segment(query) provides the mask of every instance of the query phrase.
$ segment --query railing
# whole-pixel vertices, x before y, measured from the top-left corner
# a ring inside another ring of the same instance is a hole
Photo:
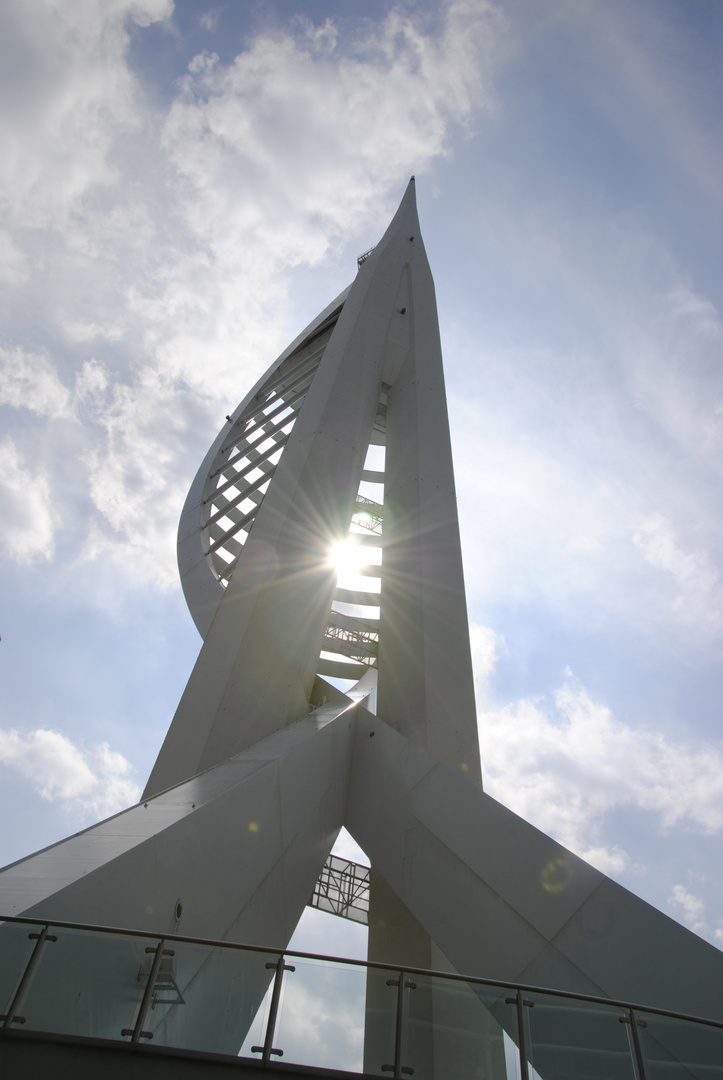
[[[374,245],[356,258],[359,269],[366,260],[372,253],[374,249],[375,245]]]
[[[0,925],[0,1029],[99,1038],[135,1048],[143,1044],[252,1058],[267,1066],[279,1057],[292,1064],[370,1074],[465,1080],[723,1080],[723,1023],[607,999],[421,970],[183,937],[8,917]]]

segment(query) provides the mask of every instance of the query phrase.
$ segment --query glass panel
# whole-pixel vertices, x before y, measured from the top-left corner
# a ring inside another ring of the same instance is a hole
[[[382,1075],[382,1067],[394,1063],[394,1053],[397,1001],[397,989],[395,973],[384,969],[368,968],[366,974],[366,989],[364,1027],[364,1072],[375,1075]]]
[[[406,1068],[414,1068],[414,1080],[457,1080],[461,1077],[470,1077],[476,1080],[506,1080],[508,1073],[505,1055],[504,1034],[499,1015],[501,1009],[509,1009],[504,1004],[505,991],[501,988],[474,986],[462,981],[430,976],[406,975],[405,988],[408,1029],[402,1053],[402,1065]],[[513,1012],[506,1014],[514,1026],[516,1016]]]
[[[638,1013],[638,1029],[647,1060],[650,1080],[723,1080],[723,1029],[671,1018]]]
[[[169,941],[173,954],[164,958],[157,983],[153,1007],[144,1026],[153,1033],[153,1044],[238,1056],[242,1049],[250,1055],[250,1046],[263,1044],[260,1010],[279,955]]]
[[[293,964],[295,972],[286,971],[274,1043],[275,1047],[283,1050],[283,1062],[357,1072],[363,1072],[365,1007],[366,995],[366,969],[357,966],[290,958],[286,963]]]
[[[29,934],[41,932],[42,927],[19,923],[1,923],[0,928],[0,1013],[6,1014],[35,945],[35,941],[29,938]],[[22,1008],[19,1012],[24,1015]]]
[[[52,933],[58,940],[45,943],[42,958],[22,1007],[22,1013],[27,1017],[24,1030],[50,1031],[120,1040],[122,1028],[132,1026],[143,992],[143,985],[138,976],[147,963],[146,948],[154,943],[149,939],[52,927]]]
[[[630,1045],[629,1024],[620,1021],[625,1014],[620,1008],[546,995],[524,993],[524,1000],[532,1003],[531,1007],[525,1006],[531,1049],[529,1057],[536,1073],[545,1080],[624,1080],[635,1080],[634,1063]]]
[[[266,993],[253,1019],[239,1052],[239,1057],[245,1057],[260,1061],[265,1039],[270,1012],[270,1007],[273,990],[273,974],[270,970],[269,975],[271,979]]]

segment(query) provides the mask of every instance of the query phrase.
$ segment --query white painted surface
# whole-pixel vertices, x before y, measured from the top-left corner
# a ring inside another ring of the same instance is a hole
[[[453,771],[421,751],[397,731],[362,710],[358,714],[345,825],[400,898],[460,972],[496,979],[522,982],[633,1001],[675,1011],[722,1019],[723,954],[614,882],[472,785],[461,784]]]

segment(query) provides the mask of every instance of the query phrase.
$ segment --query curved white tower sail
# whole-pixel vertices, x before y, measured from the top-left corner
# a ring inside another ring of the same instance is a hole
[[[191,611],[206,640],[145,792],[144,798],[226,759],[305,714],[317,672],[357,679],[378,665],[378,713],[418,745],[479,784],[480,772],[473,684],[451,456],[434,288],[420,233],[413,181],[381,242],[361,264],[355,283],[309,326],[252,390],[215,442],[193,484],[182,517],[179,546],[181,575]],[[355,544],[372,549],[381,563],[363,568],[368,583],[335,596],[337,572],[331,557],[336,546],[348,539],[351,523]],[[370,445],[379,447],[384,469],[365,470]],[[376,498],[360,496],[360,485],[370,482]]]
[[[361,261],[356,279],[284,352],[229,418],[192,483],[179,531],[179,564],[186,597],[204,643],[139,805],[0,872],[0,912],[285,947],[342,825],[346,826],[371,860],[370,952],[373,959],[431,967],[451,965],[468,974],[631,1000],[691,1014],[721,1017],[722,954],[623,889],[482,792],[464,588],[434,288],[419,229],[413,180],[381,242]],[[208,997],[209,1015],[229,997],[222,975],[209,962],[185,974],[180,992]],[[223,1029],[218,1049],[236,1050],[268,977],[262,973],[245,987],[247,1003]],[[359,562],[340,576],[333,555],[340,545]],[[88,964],[87,980],[115,977]],[[183,1024],[183,1013],[171,1008],[164,1024]],[[326,679],[347,679],[345,693]]]

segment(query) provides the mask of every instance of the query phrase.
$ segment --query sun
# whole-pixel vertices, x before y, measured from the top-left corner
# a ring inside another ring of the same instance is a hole
[[[329,554],[329,565],[335,569],[340,577],[359,574],[361,570],[369,561],[368,554],[363,547],[351,538],[336,542],[331,548]]]

